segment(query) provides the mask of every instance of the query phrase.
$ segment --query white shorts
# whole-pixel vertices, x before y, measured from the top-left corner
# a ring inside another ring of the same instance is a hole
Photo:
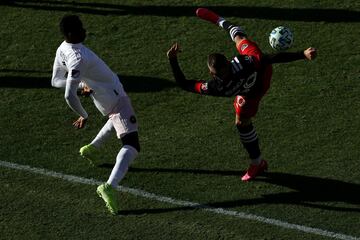
[[[129,133],[138,131],[138,126],[136,117],[130,101],[129,97],[121,97],[118,104],[109,115],[109,119],[111,120],[114,127],[116,131],[117,137],[120,138]]]

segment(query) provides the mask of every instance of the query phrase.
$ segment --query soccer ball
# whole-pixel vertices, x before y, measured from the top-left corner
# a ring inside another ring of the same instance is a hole
[[[282,51],[286,50],[290,48],[293,42],[293,35],[290,29],[286,27],[282,26],[280,26],[273,29],[269,36],[269,42],[272,48],[278,51]]]

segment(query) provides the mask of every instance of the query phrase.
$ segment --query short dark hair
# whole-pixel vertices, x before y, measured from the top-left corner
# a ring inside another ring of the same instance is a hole
[[[70,33],[78,32],[83,29],[83,25],[81,20],[80,20],[79,16],[75,15],[65,15],[61,20],[59,25],[61,33],[65,36],[66,36]]]
[[[214,68],[216,70],[222,69],[223,68],[227,66],[228,62],[227,58],[223,55],[218,53],[213,53],[208,56],[208,66]]]

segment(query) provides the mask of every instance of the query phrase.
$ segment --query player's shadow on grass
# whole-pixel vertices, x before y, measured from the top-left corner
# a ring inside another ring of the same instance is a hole
[[[228,170],[214,170],[196,169],[198,170],[190,169],[181,169],[161,168],[145,168],[133,167],[129,167],[129,171],[134,173],[139,172],[146,172],[167,173],[182,173],[197,174],[212,175],[233,176],[242,176],[244,173],[244,171]],[[100,165],[97,167],[112,169],[114,166],[114,164],[108,163],[104,163]]]
[[[305,207],[316,208],[325,210],[345,212],[356,212],[360,213],[360,200],[355,193],[360,192],[360,185],[358,184],[345,182],[338,180],[315,177],[311,177],[277,172],[269,172],[264,174],[264,176],[259,177],[253,182],[263,182],[284,187],[285,187],[294,191],[288,192],[283,192],[263,195],[259,198],[251,199],[231,201],[209,203],[208,205],[213,207],[230,208],[249,205],[268,204],[276,204],[297,205]],[[342,206],[336,206],[332,203],[337,203]],[[343,206],[348,204],[353,206]],[[331,202],[332,204],[327,204]]]
[[[72,12],[102,15],[137,15],[141,16],[146,15],[179,17],[180,16],[195,16],[195,11],[197,7],[189,6],[158,6],[152,5],[138,6],[103,3],[80,2],[74,1],[68,2],[45,0],[47,1],[25,0],[2,0],[0,4],[13,7],[22,8],[28,8],[42,10]],[[209,6],[208,8],[212,9],[225,17],[236,17],[262,19],[296,21],[311,21],[340,22],[360,22],[360,12],[344,9],[326,9],[304,8],[284,8],[240,6]]]
[[[263,196],[266,202],[271,203],[287,203],[322,209],[326,210],[339,211],[360,212],[360,198],[355,193],[360,192],[360,184],[351,183],[333,179],[297,175],[277,172],[269,172],[265,174],[265,178],[260,178],[256,180],[288,188],[294,190],[294,192],[278,193]],[[346,207],[332,206],[321,204],[321,202],[336,202],[350,204],[357,207]]]
[[[206,203],[198,207],[181,207],[161,209],[141,209],[125,211],[121,214],[132,214],[159,213],[172,211],[191,210],[198,208],[234,208],[244,206],[250,206],[264,204],[274,204],[295,205],[332,211],[349,212],[356,212],[360,213],[360,200],[356,193],[360,192],[360,184],[344,182],[339,180],[305,176],[285,173],[273,172],[269,172],[259,177],[251,184],[258,184],[255,182],[262,182],[287,188],[292,190],[290,193],[289,191],[263,195],[261,197],[250,199],[242,199],[227,201]],[[195,174],[202,174],[240,177],[244,172],[240,171],[191,169],[164,169],[156,168],[152,169],[144,168],[130,168],[129,172],[157,172]],[[241,182],[239,177],[239,184],[245,184]]]
[[[0,88],[19,88],[26,89],[47,88],[51,88],[51,80],[50,82],[51,77],[44,77],[24,76],[0,76]]]
[[[123,85],[126,92],[156,92],[161,91],[167,89],[176,87],[176,83],[172,81],[160,78],[149,77],[141,76],[129,76],[127,75],[123,76],[123,75],[119,77]]]
[[[126,92],[153,92],[162,91],[162,90],[175,87],[176,85],[175,83],[165,79],[149,77],[139,76],[121,76],[120,78]],[[25,89],[48,88],[52,88],[51,83],[51,76],[47,77],[39,76],[14,76],[0,76],[0,88],[21,88]],[[2,71],[0,69],[0,74]]]

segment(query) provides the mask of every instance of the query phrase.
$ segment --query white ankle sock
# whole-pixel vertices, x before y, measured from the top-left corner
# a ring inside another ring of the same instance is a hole
[[[119,152],[117,156],[115,165],[111,173],[107,182],[109,184],[115,188],[117,187],[119,183],[124,177],[128,170],[128,168],[131,163],[136,157],[138,154],[137,150],[133,147],[129,145],[124,145]]]

